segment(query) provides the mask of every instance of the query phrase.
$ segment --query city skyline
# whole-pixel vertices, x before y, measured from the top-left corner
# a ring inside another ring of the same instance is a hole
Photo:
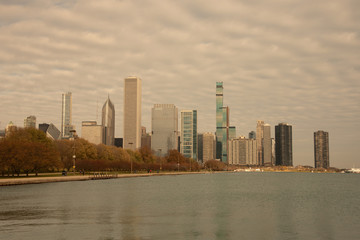
[[[326,2],[301,1],[291,3],[258,1],[228,1],[220,6],[216,1],[198,2],[186,2],[155,1],[150,5],[133,1],[71,1],[51,3],[36,0],[0,2],[2,14],[0,60],[0,80],[1,84],[0,105],[3,113],[0,119],[1,130],[12,120],[16,126],[22,126],[25,117],[35,115],[38,123],[52,123],[60,130],[61,103],[60,94],[69,91],[73,93],[73,124],[79,132],[82,120],[95,120],[102,122],[97,116],[98,103],[109,93],[116,110],[116,137],[123,137],[123,80],[126,76],[135,75],[143,79],[142,125],[151,130],[151,107],[157,103],[173,103],[180,109],[198,109],[198,132],[215,132],[214,86],[217,81],[224,81],[224,103],[231,108],[230,123],[236,127],[238,136],[256,130],[256,121],[260,119],[271,125],[271,131],[274,138],[274,126],[280,122],[289,122],[293,127],[293,160],[295,165],[313,165],[313,132],[319,129],[326,129],[331,136],[330,146],[331,166],[340,167],[360,166],[357,150],[359,146],[357,138],[360,120],[359,105],[360,94],[359,45],[359,17],[355,10],[359,8],[359,2],[350,1]],[[142,13],[129,22],[128,13],[135,11]]]

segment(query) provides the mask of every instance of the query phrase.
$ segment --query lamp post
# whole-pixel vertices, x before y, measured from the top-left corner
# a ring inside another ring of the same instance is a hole
[[[133,165],[132,158],[130,155],[131,169],[131,175],[133,171]],[[132,146],[133,143],[131,142],[127,143],[131,146]],[[130,148],[131,148],[132,147],[130,147]]]
[[[72,133],[72,137],[74,142],[73,143],[73,172],[75,176],[76,170],[76,148],[75,141],[76,135],[76,131],[77,130],[74,129],[70,130],[70,133]]]

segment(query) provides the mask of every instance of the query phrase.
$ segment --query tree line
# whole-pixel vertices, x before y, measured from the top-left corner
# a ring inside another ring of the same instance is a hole
[[[148,148],[144,147],[135,151],[102,144],[97,145],[90,143],[86,140],[81,138],[76,138],[73,140],[61,139],[63,140],[52,140],[46,136],[44,132],[34,128],[23,128],[13,127],[4,139],[0,139],[0,171],[2,176],[9,175],[16,175],[33,173],[37,174],[43,172],[71,171],[73,169],[74,155],[76,156],[75,161],[76,170],[89,171],[119,171],[128,172],[132,169],[134,171],[156,171],[160,170],[171,171],[200,171],[200,166],[197,161],[185,157],[176,150],[170,150],[166,156],[159,158]]]

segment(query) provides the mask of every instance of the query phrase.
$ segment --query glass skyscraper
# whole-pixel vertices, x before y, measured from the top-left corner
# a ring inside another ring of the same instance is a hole
[[[285,166],[293,166],[292,142],[292,126],[286,123],[279,123],[275,128],[275,143],[276,141],[275,147],[276,161],[276,165]]]
[[[114,145],[115,125],[115,108],[108,95],[108,98],[104,104],[102,110],[102,116],[103,136],[103,140],[105,145]]]
[[[226,163],[227,161],[227,144],[229,137],[229,108],[223,106],[223,82],[217,82],[216,85],[216,158],[221,160],[221,161]]]
[[[70,131],[71,130],[73,129],[72,122],[72,94],[71,92],[67,92],[67,93],[62,94],[62,111],[61,130],[61,137],[66,139],[72,137],[72,135]]]
[[[181,113],[181,138],[180,142],[181,144],[181,148],[180,150],[182,154],[186,157],[191,158],[197,160],[197,110],[182,110]]]

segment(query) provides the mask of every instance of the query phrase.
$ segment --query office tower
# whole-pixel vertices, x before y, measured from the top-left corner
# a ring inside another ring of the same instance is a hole
[[[120,147],[123,148],[123,138],[115,138],[114,140],[114,144],[116,147]]]
[[[82,121],[82,138],[94,144],[103,144],[104,142],[104,126],[102,125],[97,125],[97,122],[95,121]]]
[[[130,149],[134,150],[141,147],[141,79],[137,77],[129,77],[124,79],[124,134],[123,145],[125,149]]]
[[[272,148],[272,166],[275,166],[276,164],[276,160],[275,149],[276,143],[274,138],[271,138]]]
[[[54,124],[50,123],[51,124],[44,123],[43,124],[39,124],[39,130],[43,131],[47,136],[48,137],[54,140],[56,140],[60,139],[61,134],[60,130],[58,130]]]
[[[178,111],[177,107],[173,104],[155,104],[152,110],[152,127],[151,146],[153,150],[157,156],[163,156],[167,155],[169,150],[177,149],[178,143]]]
[[[144,148],[146,147],[147,148],[151,150],[151,135],[146,132],[146,127],[142,127],[141,129],[142,129],[141,143],[141,147]]]
[[[203,162],[203,134],[201,133],[200,132],[197,136],[197,159],[199,162]]]
[[[255,131],[251,131],[250,133],[249,131],[249,139],[256,139],[256,135]]]
[[[279,123],[275,128],[275,139],[276,145],[275,149],[276,159],[276,165],[285,166],[293,166],[292,145],[292,126],[286,123]]]
[[[115,133],[115,108],[108,95],[108,98],[104,104],[102,110],[102,117],[103,135],[104,133],[103,139],[103,143],[106,145],[114,145]]]
[[[230,126],[229,129],[229,140],[237,138],[236,137],[236,127],[234,126]]]
[[[263,159],[264,166],[272,166],[272,147],[271,132],[270,125],[268,124],[264,124],[263,127],[263,139],[262,144],[263,150],[262,148],[263,157],[262,155]]]
[[[203,134],[203,163],[204,163],[209,160],[215,160],[216,154],[216,139],[214,134],[209,132],[207,132]]]
[[[35,128],[36,128],[36,117],[31,115],[24,119],[24,128],[30,127]]]
[[[328,168],[330,167],[329,160],[329,137],[328,132],[327,132],[320,130],[316,132],[314,132],[314,156],[315,168]]]
[[[61,130],[61,137],[65,139],[72,137],[72,133],[69,131],[73,130],[72,121],[72,94],[71,92],[67,92],[67,93],[62,94],[62,111]]]
[[[262,152],[263,148],[262,144],[263,136],[263,131],[264,121],[260,120],[258,120],[257,123],[256,132],[257,150],[257,165],[263,165],[263,154]]]
[[[245,137],[241,137],[241,138],[229,140],[229,148],[228,163],[234,165],[257,165],[257,143],[255,139],[245,139]]]
[[[185,157],[190,158],[197,160],[197,110],[182,110],[181,113],[181,124],[180,145],[181,143],[180,151]]]
[[[229,108],[223,106],[223,82],[217,82],[216,85],[216,158],[221,160],[221,161],[226,163],[227,161],[227,145],[229,138]]]

